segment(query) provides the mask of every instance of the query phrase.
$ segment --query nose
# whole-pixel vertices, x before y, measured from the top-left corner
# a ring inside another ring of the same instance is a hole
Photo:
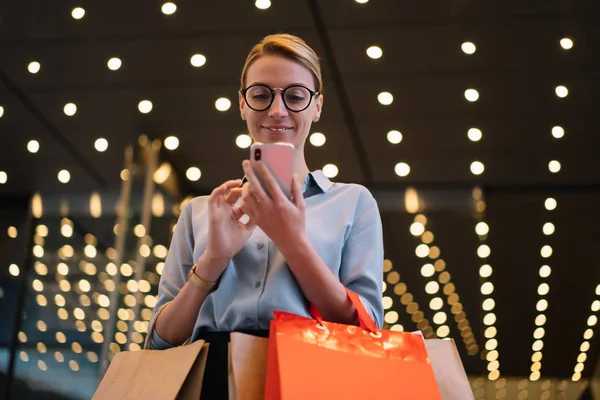
[[[277,118],[281,118],[287,116],[288,112],[288,111],[284,104],[282,95],[280,93],[276,93],[275,98],[269,109],[269,111],[268,115],[271,117]]]

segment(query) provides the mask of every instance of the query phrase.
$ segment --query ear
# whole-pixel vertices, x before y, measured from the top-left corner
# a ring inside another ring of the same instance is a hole
[[[317,121],[320,119],[321,111],[322,113],[323,101],[323,95],[321,94],[319,94],[318,99],[317,97],[316,104],[314,120]]]

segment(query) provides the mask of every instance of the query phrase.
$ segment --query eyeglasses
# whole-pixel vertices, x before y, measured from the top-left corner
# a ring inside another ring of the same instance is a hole
[[[275,98],[275,91],[280,89],[283,102],[285,106],[289,111],[296,112],[301,112],[308,108],[313,97],[321,92],[313,91],[301,85],[295,85],[284,88],[271,88],[265,85],[257,84],[248,87],[240,91],[243,96],[248,107],[255,111],[265,111],[271,106]]]

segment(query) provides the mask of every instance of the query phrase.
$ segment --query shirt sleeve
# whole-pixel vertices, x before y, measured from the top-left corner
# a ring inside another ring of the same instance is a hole
[[[353,224],[344,243],[340,273],[340,280],[348,289],[358,294],[364,306],[374,320],[380,330],[383,326],[382,282],[383,278],[383,242],[382,225],[377,203],[368,190],[364,189],[358,197]]]
[[[161,306],[173,300],[187,281],[187,272],[194,263],[193,256],[194,243],[191,214],[191,200],[185,206],[177,222],[168,253],[163,269],[158,288],[158,299],[153,311],[152,318],[148,325],[151,326],[157,311]],[[175,347],[163,339],[154,330],[151,340],[151,349],[155,349],[160,350]]]

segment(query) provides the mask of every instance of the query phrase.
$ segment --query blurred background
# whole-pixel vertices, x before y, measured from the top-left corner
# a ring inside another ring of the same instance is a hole
[[[250,48],[267,34],[285,31],[303,37],[321,56],[324,78],[324,113],[313,127],[306,150],[309,169],[320,169],[334,181],[359,183],[370,189],[379,204],[385,231],[384,298],[386,329],[421,331],[429,338],[454,338],[477,399],[593,399],[598,377],[597,315],[600,308],[600,160],[599,156],[600,4],[597,0],[493,1],[324,0],[118,1],[63,1],[22,0],[0,2],[0,399],[90,399],[109,361],[116,352],[141,350],[171,236],[183,203],[229,180],[243,177],[241,165],[251,143],[238,110],[239,75]]]

